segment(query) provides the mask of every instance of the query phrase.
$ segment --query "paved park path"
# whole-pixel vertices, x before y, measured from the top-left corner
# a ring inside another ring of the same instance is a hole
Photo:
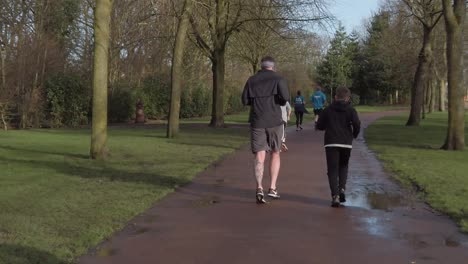
[[[283,199],[264,205],[256,205],[254,198],[254,186],[252,172],[253,159],[247,146],[207,170],[197,177],[192,184],[179,189],[158,203],[144,214],[133,219],[129,225],[89,255],[80,259],[81,264],[117,264],[121,263],[150,264],[212,264],[241,264],[260,263],[277,264],[379,263],[430,263],[459,264],[468,263],[468,237],[460,234],[454,223],[446,217],[438,214],[416,199],[413,194],[402,191],[383,170],[373,153],[368,150],[362,136],[355,142],[352,156],[348,189],[348,202],[346,208],[330,208],[329,193],[322,142],[324,133],[314,131],[312,125],[306,125],[302,132],[288,131],[289,152],[282,154],[282,166],[278,187]],[[385,114],[361,114],[364,127]]]

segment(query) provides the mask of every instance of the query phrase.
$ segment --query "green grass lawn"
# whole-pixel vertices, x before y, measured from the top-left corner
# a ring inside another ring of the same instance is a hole
[[[394,172],[397,179],[406,184],[418,186],[424,195],[427,202],[436,209],[448,214],[457,220],[463,230],[468,233],[468,149],[461,152],[444,151],[439,149],[445,140],[447,124],[447,113],[435,113],[428,115],[422,122],[420,127],[404,127],[407,117],[407,113],[403,116],[386,117],[371,125],[366,132],[366,136],[371,148],[376,151],[379,157],[390,171]],[[468,142],[468,131],[465,135],[465,141]],[[468,128],[468,115],[466,124]]]
[[[240,113],[226,116],[225,117],[225,122],[228,126],[234,124],[244,124],[248,123],[248,116],[249,112],[248,111]],[[205,124],[209,123],[210,119],[210,117],[202,117],[198,118],[193,118],[180,120],[182,124]],[[314,119],[313,109],[312,108],[308,108],[309,114],[304,114],[303,121],[305,123],[313,121]],[[296,120],[295,118],[294,109],[291,115],[291,118],[288,123],[288,125],[295,125]]]
[[[374,106],[360,105],[356,107],[355,107],[359,114],[360,113],[365,113],[378,112],[387,111],[398,110],[407,109],[406,107],[398,106]]]
[[[230,153],[247,142],[248,134],[246,128],[211,129],[206,126],[189,125],[176,140],[164,139],[165,128],[112,128],[109,132],[109,147],[111,151],[111,157],[106,163],[88,159],[90,136],[90,130],[36,130],[0,132],[0,263],[4,264],[35,263],[48,264],[73,262],[76,257],[81,255],[117,230],[121,229],[131,218],[142,212],[177,187],[187,183],[198,173],[225,154]]]

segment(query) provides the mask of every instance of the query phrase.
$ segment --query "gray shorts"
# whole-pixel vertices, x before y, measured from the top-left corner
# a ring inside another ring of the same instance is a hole
[[[283,138],[285,133],[284,128],[284,124],[276,127],[270,128],[251,128],[251,147],[253,154],[261,151],[265,151],[270,152],[268,151],[278,152],[281,150],[281,146]]]

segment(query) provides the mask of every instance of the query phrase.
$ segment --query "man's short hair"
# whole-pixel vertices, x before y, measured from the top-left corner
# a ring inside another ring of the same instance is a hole
[[[275,61],[273,57],[269,56],[266,56],[261,59],[261,67],[264,68],[274,68],[275,66]]]
[[[351,91],[346,87],[338,87],[336,91],[336,96],[338,100],[344,100],[351,96]]]

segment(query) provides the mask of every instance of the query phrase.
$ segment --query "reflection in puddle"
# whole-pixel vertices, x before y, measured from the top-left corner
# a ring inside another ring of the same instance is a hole
[[[380,219],[376,217],[367,217],[369,218],[364,218],[363,220],[365,224],[365,230],[371,235],[377,236],[386,237],[386,234],[384,226],[381,222],[381,219]]]
[[[382,193],[370,192],[368,193],[351,193],[347,199],[346,205],[351,206],[359,207],[369,209],[373,209],[389,211],[393,208],[402,206],[406,205],[404,200],[403,200],[402,196],[388,193]]]

